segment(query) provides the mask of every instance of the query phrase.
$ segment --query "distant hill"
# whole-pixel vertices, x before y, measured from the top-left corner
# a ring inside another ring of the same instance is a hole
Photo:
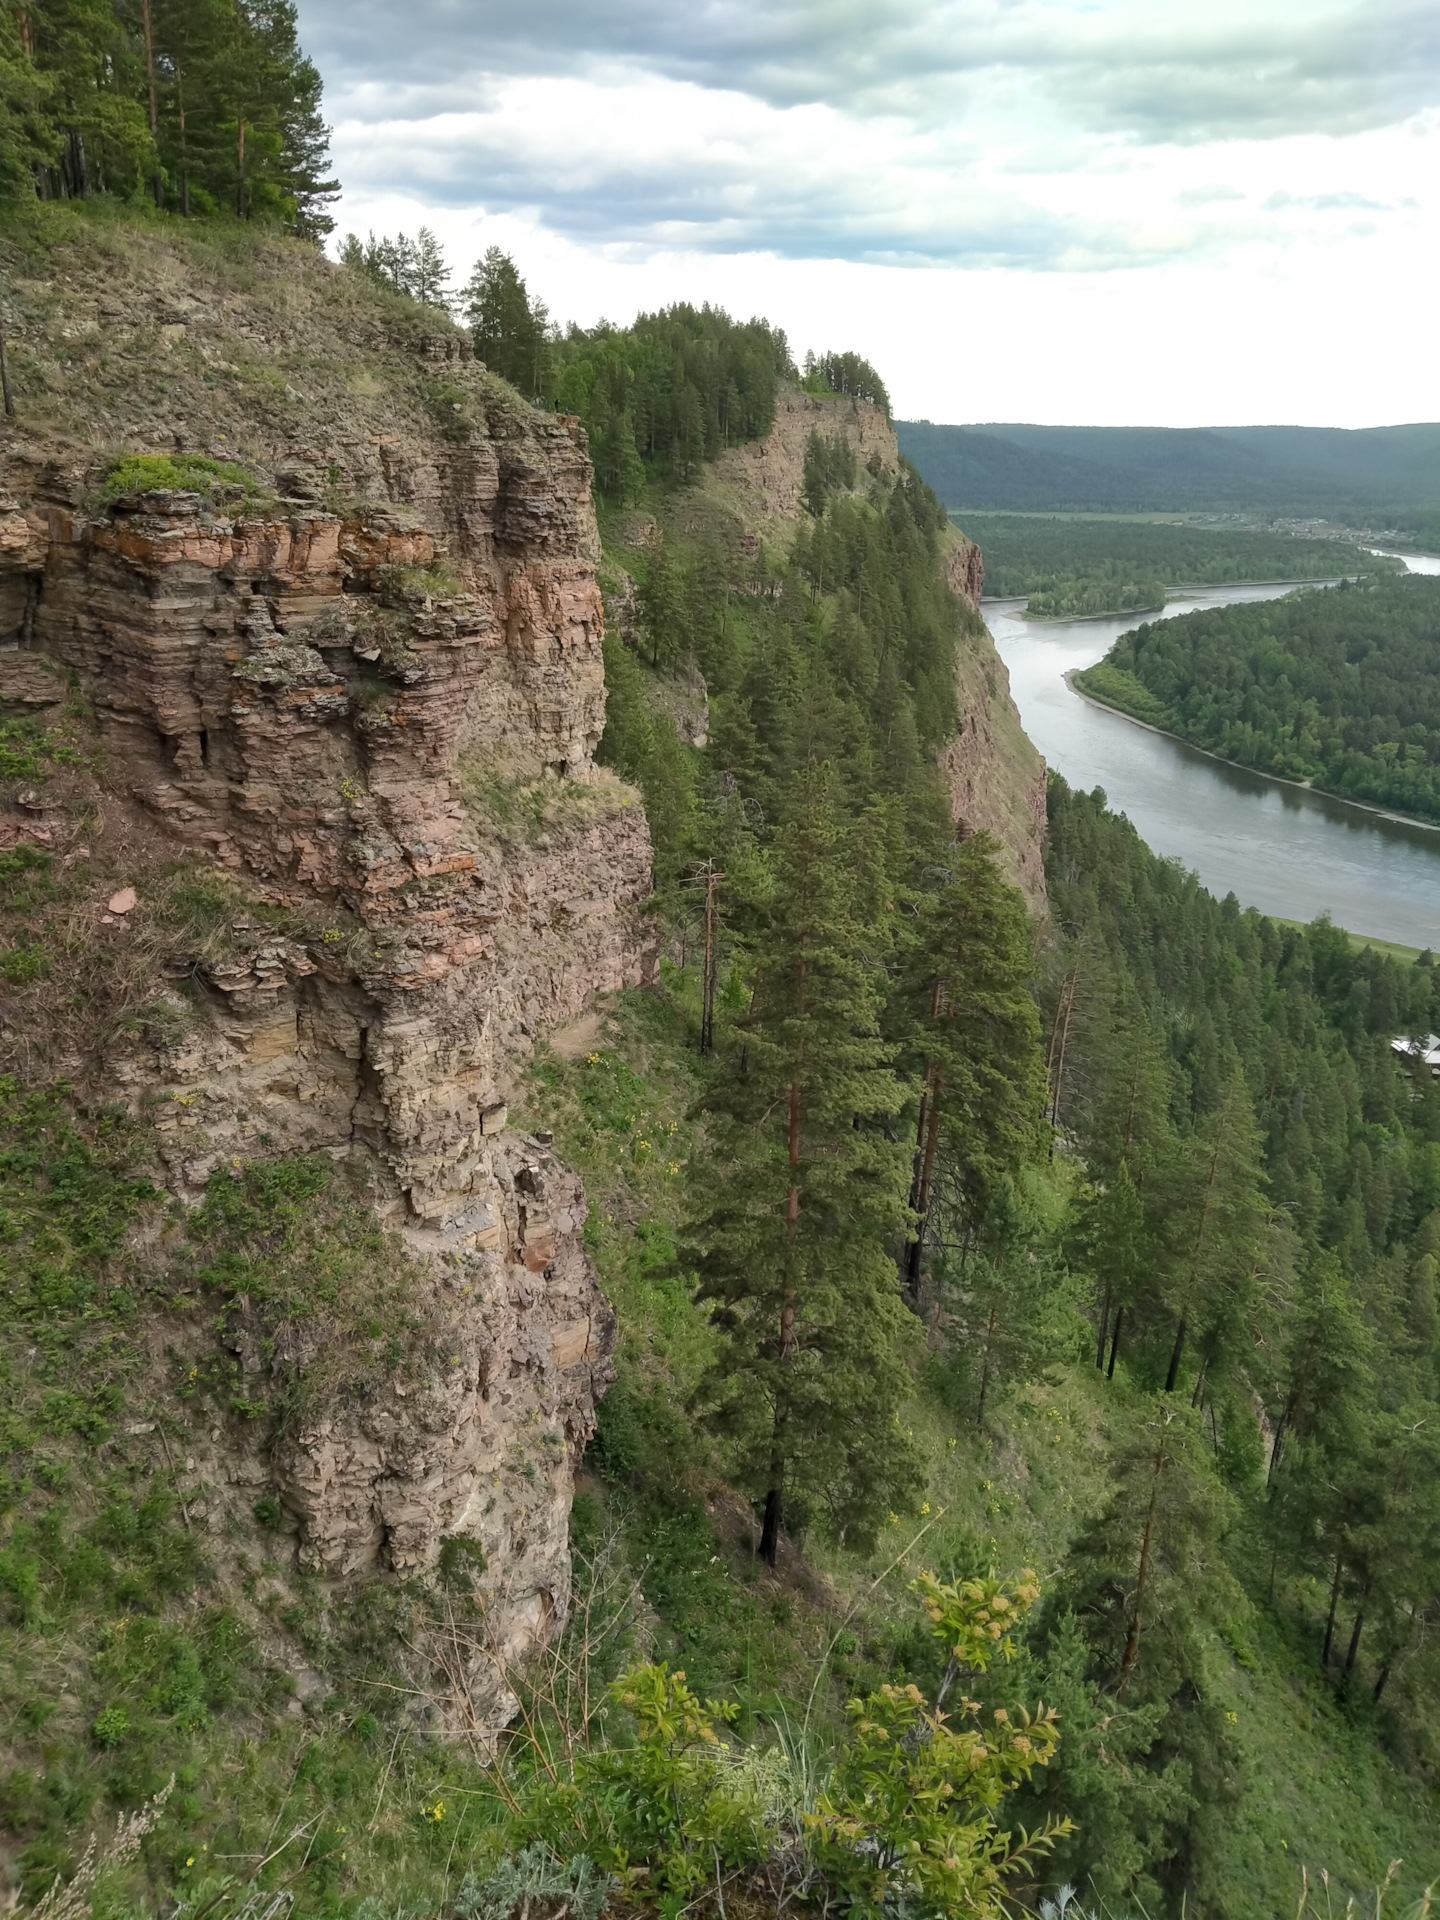
[[[1234,512],[1283,517],[1312,515],[1440,534],[1440,423],[1357,430],[1271,426],[1200,429],[1060,427],[1025,424],[938,425],[903,420],[896,425],[900,448],[949,507],[969,511]]]

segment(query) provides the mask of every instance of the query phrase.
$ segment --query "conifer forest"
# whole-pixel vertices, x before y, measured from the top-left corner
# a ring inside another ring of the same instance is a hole
[[[19,1920],[770,1920],[784,1913],[875,1920],[1208,1920],[1426,1914],[1440,1870],[1440,1077],[1393,1041],[1440,1031],[1440,975],[1321,920],[1301,928],[1212,895],[1107,804],[1044,769],[1023,734],[979,606],[985,522],[960,527],[896,444],[884,372],[836,344],[802,355],[777,325],[686,302],[586,327],[557,320],[498,245],[463,271],[432,232],[335,234],[321,88],[288,0],[2,0],[0,16],[0,236],[8,482],[0,665],[0,1897]],[[1087,678],[1095,696],[1230,758],[1433,819],[1435,582],[1374,572],[1355,584],[1137,626]],[[1286,559],[1288,537],[1083,531],[1004,520],[994,579],[1146,610],[1196,565],[1242,580]],[[1031,835],[980,826],[960,801],[964,752]],[[462,1496],[436,1491],[474,1430]],[[470,1185],[434,1200],[446,1153]]]

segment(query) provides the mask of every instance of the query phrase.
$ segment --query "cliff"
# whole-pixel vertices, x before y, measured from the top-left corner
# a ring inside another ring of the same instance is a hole
[[[960,725],[941,759],[955,820],[965,831],[986,831],[996,840],[1007,874],[1021,890],[1032,912],[1042,917],[1047,909],[1043,858],[1046,765],[1025,734],[1009,688],[1008,674],[980,614],[984,575],[982,550],[956,529],[948,534],[945,556],[946,580],[962,604],[956,673]],[[703,483],[707,500],[730,514],[756,538],[784,549],[801,517],[805,446],[811,432],[848,437],[860,467],[893,475],[901,459],[893,425],[879,408],[862,401],[789,389],[778,394],[774,426],[765,440],[726,450]]]
[[[942,768],[950,791],[953,817],[969,831],[987,831],[999,845],[1007,874],[1022,891],[1033,914],[1043,917],[1048,910],[1043,845],[1046,826],[1046,764],[1025,733],[1010,690],[1009,675],[979,611],[983,584],[983,555],[978,545],[956,532],[947,556],[947,581],[973,615],[962,622],[957,660],[958,730],[942,754]]]
[[[12,236],[17,307],[10,357],[21,413],[4,440],[0,536],[0,701],[6,714],[52,719],[80,744],[33,781],[0,787],[0,847],[31,846],[65,878],[77,964],[100,980],[83,1023],[44,1016],[46,986],[5,994],[3,1050],[29,1073],[59,1074],[143,1119],[172,1192],[193,1204],[213,1179],[275,1154],[320,1153],[358,1168],[430,1330],[420,1375],[312,1405],[300,1427],[232,1419],[190,1442],[185,1492],[216,1529],[269,1490],[284,1511],[292,1570],[333,1583],[435,1567],[447,1536],[476,1541],[489,1633],[502,1665],[459,1677],[443,1659],[427,1681],[452,1723],[486,1739],[509,1712],[501,1667],[554,1628],[567,1607],[569,1489],[608,1374],[614,1320],[581,1245],[585,1198],[545,1143],[506,1130],[506,1084],[524,1050],[594,994],[648,977],[649,834],[634,794],[593,765],[605,702],[589,457],[574,425],[533,413],[476,363],[448,320],[366,287],[299,246],[107,231],[55,213],[41,233]],[[207,454],[220,471],[189,485],[105,486],[122,455]],[[210,907],[177,930],[175,900],[184,889]],[[274,1344],[261,1339],[242,1363],[264,1379]]]

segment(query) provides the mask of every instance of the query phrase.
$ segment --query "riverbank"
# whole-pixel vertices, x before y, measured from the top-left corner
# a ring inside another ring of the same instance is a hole
[[[1370,948],[1400,962],[1413,964],[1425,949],[1402,943],[1384,940],[1373,936],[1356,934],[1348,929],[1338,929],[1344,933],[1354,949],[1360,951]],[[1306,924],[1292,918],[1273,914],[1265,916],[1280,925],[1303,931]]]
[[[1219,755],[1170,730],[1139,718],[1125,709],[1097,697],[1078,684],[1078,676],[1089,668],[1069,669],[1062,677],[1069,690],[1079,698],[1097,709],[1118,715],[1134,726],[1176,742],[1207,759],[1271,783],[1311,795],[1322,796],[1333,804],[1400,825],[1440,835],[1440,823],[1403,815],[1389,809],[1339,794],[1308,781],[1296,781]]]
[[[1236,586],[1260,588],[1281,588],[1291,592],[1308,587],[1327,587],[1339,584],[1340,579],[1354,576],[1336,576],[1325,578],[1251,580],[1217,583],[1187,583],[1168,588],[1163,602],[1155,606],[1132,609],[1117,608],[1082,614],[1030,614],[1028,604],[1015,616],[1033,624],[1070,624],[1095,620],[1140,620],[1165,611],[1173,601],[1212,591],[1217,587]],[[1003,604],[1029,598],[1021,595],[995,596],[992,601],[982,596],[982,606]]]

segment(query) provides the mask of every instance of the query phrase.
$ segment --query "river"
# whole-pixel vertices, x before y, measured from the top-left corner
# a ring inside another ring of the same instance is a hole
[[[1440,831],[1394,820],[1212,759],[1195,749],[1086,702],[1066,685],[1064,675],[1099,661],[1119,635],[1140,623],[1133,617],[1038,623],[1023,620],[1024,599],[986,602],[981,609],[1010,675],[1012,689],[1025,729],[1049,764],[1078,789],[1104,788],[1111,808],[1128,816],[1154,852],[1177,857],[1220,897],[1233,890],[1242,904],[1303,923],[1325,912],[1355,934],[1440,951]],[[1164,618],[1201,608],[1274,598],[1292,589],[1281,585],[1198,589],[1169,601]],[[1440,573],[1440,558],[1405,555],[1416,572]]]

